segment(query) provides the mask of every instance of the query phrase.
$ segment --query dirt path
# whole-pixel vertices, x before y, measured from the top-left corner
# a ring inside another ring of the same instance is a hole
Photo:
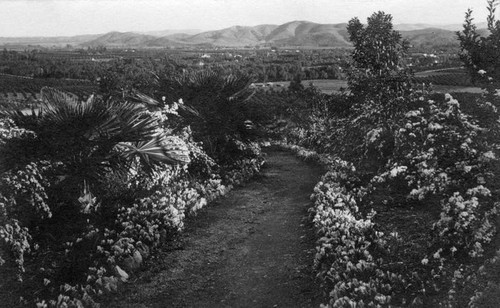
[[[291,154],[274,149],[268,151],[267,165],[263,170],[262,174],[242,188],[233,190],[227,197],[201,211],[198,216],[188,221],[187,228],[176,250],[163,253],[147,264],[148,271],[140,273],[136,281],[128,285],[109,307],[319,307],[321,299],[312,269],[314,250],[313,232],[306,219],[312,190],[322,173],[320,168],[300,161]]]

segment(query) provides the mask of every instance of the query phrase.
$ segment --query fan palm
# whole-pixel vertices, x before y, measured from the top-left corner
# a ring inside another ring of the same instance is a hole
[[[2,147],[3,154],[0,160],[3,171],[31,161],[46,160],[56,162],[61,162],[64,166],[64,172],[90,182],[98,180],[108,171],[125,171],[129,169],[130,158],[134,152],[141,157],[154,156],[154,159],[142,159],[146,163],[162,162],[167,163],[187,163],[186,154],[179,159],[178,148],[174,152],[162,141],[166,138],[157,134],[157,120],[146,113],[146,109],[142,105],[131,102],[104,101],[99,98],[92,96],[87,101],[81,102],[75,97],[70,94],[50,88],[43,88],[42,93],[42,103],[39,110],[28,113],[24,113],[19,110],[2,112],[11,117],[18,126],[33,131],[37,136],[32,140],[12,140],[10,146]]]
[[[215,157],[224,152],[224,148],[228,140],[241,140],[246,138],[245,120],[249,120],[249,107],[248,102],[254,92],[249,87],[252,81],[250,77],[242,74],[225,76],[217,72],[208,70],[184,74],[176,78],[167,77],[159,80],[159,94],[167,96],[166,102],[177,101],[180,97],[189,106],[181,106],[179,112],[185,119],[192,129],[195,140],[202,141],[208,154]]]

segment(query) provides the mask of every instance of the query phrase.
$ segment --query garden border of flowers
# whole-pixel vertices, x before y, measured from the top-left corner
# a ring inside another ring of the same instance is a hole
[[[88,284],[84,286],[63,286],[57,302],[51,301],[49,306],[42,300],[36,307],[47,307],[53,306],[60,307],[84,307],[97,307],[101,306],[93,299],[109,293],[117,293],[121,283],[127,282],[132,274],[140,268],[144,260],[151,256],[151,251],[160,247],[161,243],[168,239],[166,230],[174,228],[179,232],[183,231],[185,217],[196,214],[200,209],[230,192],[234,187],[242,184],[258,173],[264,162],[263,158],[241,159],[235,168],[226,173],[224,177],[225,186],[220,179],[211,179],[204,182],[189,182],[177,183],[172,191],[170,187],[160,194],[156,194],[142,200],[132,208],[126,209],[118,218],[124,227],[124,231],[117,235],[111,231],[105,229],[102,244],[102,253],[106,255],[109,263],[120,263],[115,265],[111,273],[104,268],[92,267],[87,280]],[[168,208],[163,217],[157,211],[162,208]],[[184,209],[185,213],[168,213],[176,209]],[[174,217],[180,217],[182,220],[175,221]],[[143,244],[149,241],[149,245]],[[175,224],[171,225],[173,220]]]
[[[273,141],[272,144],[291,151],[301,159],[325,166],[328,170],[314,189],[311,199],[314,203],[310,210],[317,235],[316,253],[314,262],[323,291],[329,294],[330,301],[321,307],[355,307],[405,306],[418,307],[424,305],[424,299],[418,295],[411,298],[394,298],[394,292],[402,292],[409,281],[424,283],[418,276],[409,277],[400,272],[399,266],[381,257],[380,250],[390,249],[391,243],[401,242],[402,238],[396,232],[388,233],[378,231],[377,223],[372,220],[376,214],[374,211],[362,214],[356,204],[356,198],[363,196],[366,192],[362,190],[353,189],[351,184],[357,180],[353,175],[355,171],[353,165],[332,155],[324,154],[284,141]],[[499,299],[500,289],[500,277],[497,273],[500,269],[500,247],[492,257],[484,259],[480,265],[468,267],[461,264],[450,274],[447,295],[441,302],[450,307],[458,304],[465,299],[463,294],[457,294],[459,289],[467,295],[467,306],[472,307],[489,307]],[[420,264],[425,267],[435,267],[436,273],[444,268],[443,259],[438,252],[433,256],[433,260],[423,259]],[[395,271],[390,271],[393,264]],[[497,216],[497,225],[500,219]]]
[[[86,271],[87,278],[85,283],[75,284],[53,281],[54,270],[46,267],[40,268],[41,274],[35,278],[44,280],[36,283],[38,296],[33,300],[19,298],[19,305],[36,305],[36,307],[100,307],[99,302],[104,295],[117,292],[121,285],[129,280],[151,254],[174,234],[183,230],[185,217],[196,214],[199,210],[216,199],[222,197],[235,187],[242,184],[258,173],[265,161],[262,155],[258,154],[251,158],[242,158],[232,163],[229,168],[222,168],[215,174],[211,174],[209,178],[190,176],[183,167],[167,166],[144,184],[140,175],[131,186],[161,187],[150,195],[135,202],[133,206],[120,208],[114,224],[118,229],[101,229],[90,222],[80,237],[64,243],[64,255],[69,256],[78,251],[87,251],[93,263]],[[37,244],[31,241],[31,236],[26,228],[16,220],[6,222],[0,230],[0,236],[8,247],[14,252],[14,256],[5,260],[11,265],[17,265],[20,276],[25,270],[25,254],[38,251]],[[37,190],[42,180],[38,164],[29,164],[24,171],[18,171],[17,178],[8,180],[12,187],[30,194],[41,194],[40,199],[35,196],[35,200],[43,201],[43,190]],[[93,209],[96,205],[96,198],[89,192],[86,197],[79,201]],[[195,145],[190,143],[191,153],[201,156],[202,160],[211,159]],[[9,200],[2,198],[0,202],[0,210],[7,205]],[[261,152],[256,145],[249,145],[255,153]],[[96,243],[89,251],[86,245],[90,242]],[[30,264],[30,269],[38,264]]]
[[[351,192],[342,182],[348,179],[354,167],[347,162],[328,154],[321,154],[300,146],[277,141],[273,143],[279,146],[292,151],[301,159],[318,163],[325,166],[328,170],[315,187],[311,197],[313,205],[310,209],[312,219],[318,238],[314,263],[323,289],[329,293],[330,299],[330,304],[322,307],[340,307],[370,304],[369,299],[375,299],[371,304],[380,305],[389,304],[391,299],[392,283],[398,284],[402,283],[402,277],[394,273],[386,272],[379,269],[382,264],[381,260],[377,260],[367,249],[372,245],[383,245],[386,239],[384,233],[376,231],[375,225],[371,219],[375,213],[363,217],[356,205],[355,196],[363,192]],[[366,282],[362,279],[367,277],[371,278]]]

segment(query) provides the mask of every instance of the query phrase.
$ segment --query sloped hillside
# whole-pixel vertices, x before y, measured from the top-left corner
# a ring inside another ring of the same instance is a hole
[[[277,26],[271,25],[260,25],[262,26],[250,27],[235,26],[221,30],[205,32],[189,37],[184,40],[186,43],[197,44],[209,44],[229,46],[256,45],[265,43],[268,35]]]
[[[436,28],[428,28],[419,30],[405,31],[401,32],[404,38],[408,39],[412,46],[422,48],[437,46],[459,46],[459,41],[458,43],[457,37],[454,31],[445,30]]]
[[[161,36],[157,36],[128,32],[124,33],[118,32],[110,32],[80,45],[84,46],[134,47],[177,47],[198,45],[211,46],[223,46],[236,47],[265,45],[282,46],[313,47],[351,47],[346,29],[347,23],[331,24],[321,24],[305,21],[293,21],[280,25],[267,24],[254,26],[235,26],[224,29],[193,34],[187,33],[178,33]],[[450,29],[457,27],[449,24],[446,29],[424,24],[403,24],[394,26],[415,48],[459,47],[455,32]],[[478,32],[485,35],[488,30],[482,29]]]
[[[133,47],[131,46],[137,47],[146,45],[150,41],[156,39],[157,37],[149,35],[139,34],[132,32],[124,32],[126,33],[118,32],[110,32],[99,37],[95,39],[85,43],[82,45],[89,46],[97,46],[124,47],[122,46]]]
[[[296,21],[284,24],[278,27],[267,37],[266,41],[269,43],[274,43],[280,45],[305,46],[330,46],[341,47],[350,46],[346,29],[346,24],[318,24],[305,21]]]

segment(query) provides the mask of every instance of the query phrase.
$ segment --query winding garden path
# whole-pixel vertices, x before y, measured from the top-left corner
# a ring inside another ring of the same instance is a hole
[[[125,287],[108,307],[319,307],[322,298],[312,270],[314,254],[314,235],[307,217],[307,210],[311,202],[309,198],[315,185],[322,173],[321,168],[301,161],[292,154],[271,148],[268,152],[267,163],[261,174],[244,187],[233,190],[226,197],[202,210],[197,217],[188,220],[186,230],[178,241],[175,249],[161,253],[147,263],[146,270],[138,274],[136,279]]]

